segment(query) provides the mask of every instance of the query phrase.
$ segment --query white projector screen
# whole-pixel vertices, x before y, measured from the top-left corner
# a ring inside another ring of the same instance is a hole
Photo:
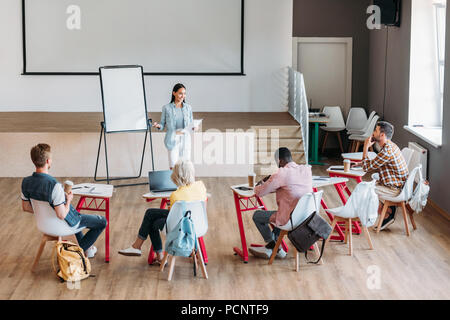
[[[243,74],[243,16],[244,0],[23,0],[23,18],[24,74],[98,74],[98,67],[106,65],[142,65],[146,74],[215,74],[234,75]]]
[[[100,68],[100,75],[104,117],[105,125],[105,132],[113,132],[138,131],[147,130],[147,114],[142,67],[138,66],[119,66],[117,67],[104,67]]]

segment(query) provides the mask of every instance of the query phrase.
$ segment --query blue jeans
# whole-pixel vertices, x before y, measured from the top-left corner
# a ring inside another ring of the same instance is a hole
[[[85,214],[81,214],[80,217],[81,219],[79,227],[85,227],[90,230],[85,234],[81,231],[75,235],[80,247],[85,251],[93,245],[99,236],[107,226],[107,221],[105,217],[98,215]]]

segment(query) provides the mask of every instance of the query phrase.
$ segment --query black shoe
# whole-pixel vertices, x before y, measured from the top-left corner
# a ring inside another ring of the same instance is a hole
[[[393,212],[388,217],[384,219],[382,224],[380,228],[380,231],[385,229],[390,226],[390,225],[394,223],[395,219],[395,210],[393,210]]]

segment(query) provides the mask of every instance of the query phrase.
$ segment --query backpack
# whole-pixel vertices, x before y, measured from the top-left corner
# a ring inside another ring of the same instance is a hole
[[[423,178],[421,170],[418,171],[419,177],[419,181],[415,189],[411,198],[408,202],[410,206],[416,213],[420,213],[426,205],[429,192],[430,188],[429,185]]]
[[[175,256],[190,257],[194,249],[197,250],[197,241],[193,222],[191,218],[191,211],[186,211],[184,202],[182,202],[182,208],[183,216],[177,225],[169,232],[167,232],[167,223],[166,226],[166,230],[167,234],[166,238],[165,251],[169,254]]]
[[[55,246],[52,261],[53,268],[56,274],[61,281],[79,281],[88,278],[90,275],[91,270],[91,266],[88,258],[84,255],[84,251],[77,245],[68,241],[58,241]],[[55,263],[55,257],[60,270],[57,271]]]

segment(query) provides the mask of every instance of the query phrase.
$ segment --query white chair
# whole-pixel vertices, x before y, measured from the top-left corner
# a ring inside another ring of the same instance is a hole
[[[341,139],[340,132],[344,130],[346,127],[341,110],[340,106],[325,106],[322,112],[329,117],[329,122],[325,124],[327,125],[320,128],[326,132],[322,149],[322,154],[325,148],[329,132],[335,132],[337,136],[339,143],[340,148],[342,153],[344,152]]]
[[[362,126],[361,128],[351,128],[347,129],[347,131],[348,135],[355,134],[357,135],[361,135],[365,133],[373,118],[376,114],[376,112],[374,111],[372,111],[369,116],[369,117],[364,120],[364,122],[361,122]]]
[[[294,210],[291,215],[291,219],[283,226],[276,226],[281,230],[275,246],[273,250],[269,262],[270,266],[273,262],[283,239],[287,234],[288,232],[293,230],[303,222],[313,213],[320,210],[320,205],[323,193],[323,190],[320,191],[315,193],[315,195],[312,193],[308,193],[302,196],[299,200]],[[299,254],[293,245],[293,247],[295,258],[295,271],[298,272],[299,270]],[[313,245],[317,255],[319,256],[320,252],[317,243]],[[323,259],[321,259],[321,264],[323,264]]]
[[[332,231],[339,222],[346,222],[345,238],[344,243],[349,243],[349,254],[351,257],[353,252],[352,239],[352,234],[351,230],[352,226],[352,219],[361,222],[363,232],[369,244],[370,249],[373,250],[373,246],[369,232],[368,227],[372,226],[376,221],[378,214],[378,198],[374,190],[375,188],[375,182],[374,180],[370,182],[362,182],[358,184],[344,206],[325,210],[335,216],[332,224]],[[328,243],[331,238],[331,233],[326,242]]]
[[[205,201],[178,201],[172,205],[167,218],[165,229],[169,232],[174,229],[183,217],[184,211],[183,213],[182,206],[183,202],[184,202],[186,211],[191,210],[191,218],[193,222],[196,235],[197,249],[192,255],[194,259],[195,267],[197,268],[199,263],[204,277],[208,280],[208,277],[201,250],[199,245],[198,238],[204,236],[208,229],[208,222],[207,218],[206,205]],[[172,279],[173,272],[174,270],[176,257],[171,255],[170,254],[168,281]],[[160,267],[160,271],[163,271],[169,255],[166,250]]]
[[[410,234],[407,217],[408,215],[414,230],[418,229],[417,228],[414,220],[413,213],[415,212],[408,211],[406,208],[406,204],[411,198],[413,194],[414,188],[414,182],[416,174],[421,170],[422,166],[420,164],[410,172],[406,182],[402,190],[398,196],[394,197],[383,196],[382,198],[380,195],[379,199],[384,201],[384,205],[379,219],[376,231],[378,234],[379,232],[386,213],[389,206],[401,207],[407,236],[410,236]]]
[[[351,140],[354,142],[356,142],[356,146],[353,152],[358,152],[360,144],[364,142],[368,137],[372,135],[379,117],[378,115],[375,115],[371,120],[368,126],[364,127],[365,131],[363,134],[352,134],[349,136],[349,140]]]
[[[70,227],[65,221],[58,218],[54,209],[50,205],[47,201],[42,201],[31,199],[31,204],[33,209],[37,227],[43,234],[40,246],[38,252],[36,256],[31,270],[34,271],[38,263],[47,242],[50,241],[57,241],[62,239],[62,237],[72,236],[84,229],[84,227],[80,228],[79,229],[78,225],[74,227]]]
[[[350,109],[350,110],[347,118],[346,127],[347,132],[354,132],[352,131],[358,132],[363,130],[366,123],[368,119],[365,111],[364,108],[358,107],[354,107]]]

